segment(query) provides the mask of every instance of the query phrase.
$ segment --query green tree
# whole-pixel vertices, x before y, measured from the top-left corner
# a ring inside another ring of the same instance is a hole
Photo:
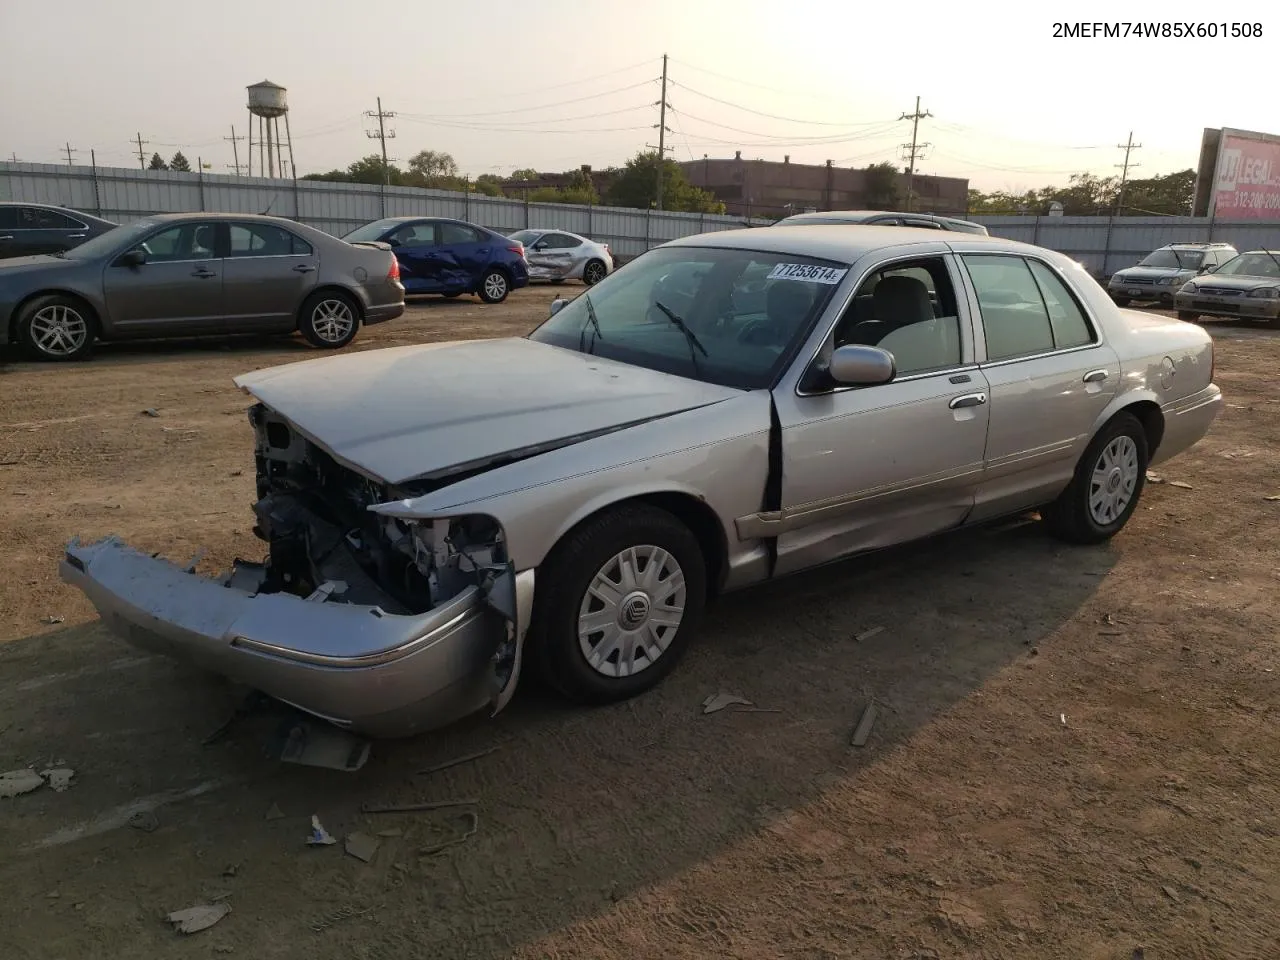
[[[1195,189],[1196,171],[1191,168],[1181,171],[1147,179],[1129,181],[1124,192],[1122,215],[1140,216],[1145,215],[1187,215],[1190,211]]]
[[[657,176],[660,162],[663,176],[663,207],[668,210],[690,212],[724,213],[724,205],[711,194],[689,183],[679,165],[669,158],[659,161],[656,151],[639,153],[629,161],[609,188],[607,201],[610,205],[649,209],[656,201]]]
[[[175,171],[182,172],[191,172],[190,164],[179,149],[170,161],[169,168]]]
[[[540,175],[538,171],[532,168],[522,168],[514,171],[509,179],[516,180],[533,180],[540,179]]]
[[[503,195],[501,185],[503,179],[493,174],[481,174],[475,181],[473,185],[475,192],[481,193],[488,196],[498,197]]]
[[[467,186],[458,175],[458,166],[453,157],[448,153],[430,150],[421,150],[408,160],[408,169],[404,176],[404,182],[408,185],[438,189],[465,190]]]
[[[165,170],[170,169],[158,152],[153,154],[149,164],[149,169],[154,170]]]
[[[899,174],[895,164],[883,162],[870,165],[864,169],[865,181],[865,194],[867,207],[873,209],[893,210],[899,207],[901,198]]]

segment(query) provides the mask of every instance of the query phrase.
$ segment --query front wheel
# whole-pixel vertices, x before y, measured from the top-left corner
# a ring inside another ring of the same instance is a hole
[[[1121,413],[1108,422],[1091,442],[1078,464],[1071,483],[1044,514],[1055,536],[1068,542],[1080,544],[1096,544],[1111,538],[1123,528],[1135,510],[1144,486],[1149,454],[1146,433],[1140,421],[1130,413]]]
[[[601,704],[626,700],[655,686],[673,668],[692,639],[705,604],[706,572],[704,555],[695,535],[673,515],[651,506],[638,504],[614,509],[581,525],[557,546],[539,572],[530,637],[534,659],[544,678],[565,696],[580,703]]]
[[[94,319],[84,304],[72,298],[59,295],[50,295],[36,298],[25,307],[17,320],[20,337],[28,353],[36,359],[59,361],[71,361],[86,358],[92,349],[94,337]]]
[[[478,294],[483,302],[490,304],[502,303],[507,297],[509,292],[509,283],[505,275],[500,271],[495,269],[487,272],[482,279],[478,290]]]
[[[1122,296],[1113,296],[1113,299],[1116,305],[1120,307],[1127,307],[1131,302],[1130,298]]]
[[[585,265],[583,273],[583,280],[586,285],[591,286],[597,284],[606,277],[607,271],[604,262],[598,259],[592,259]]]
[[[299,329],[303,335],[313,346],[324,349],[338,349],[350,343],[356,335],[359,325],[359,311],[357,305],[348,295],[334,291],[322,291],[308,298],[302,307]]]
[[[1201,314],[1191,311],[1179,310],[1177,313],[1177,319],[1187,322],[1194,322],[1198,320]]]

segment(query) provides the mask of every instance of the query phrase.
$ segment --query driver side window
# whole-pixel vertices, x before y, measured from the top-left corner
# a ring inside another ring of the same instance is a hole
[[[137,248],[146,253],[147,262],[154,263],[207,259],[216,256],[216,226],[212,224],[201,224],[183,223],[160,231],[150,236]]]
[[[941,257],[927,257],[893,264],[873,273],[864,280],[836,327],[834,345],[859,344],[881,347],[894,355],[898,377],[956,368],[963,362],[957,300],[945,262]]]

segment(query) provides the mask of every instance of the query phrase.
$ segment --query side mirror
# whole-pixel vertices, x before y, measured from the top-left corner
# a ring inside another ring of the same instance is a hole
[[[549,316],[554,316],[568,304],[570,300],[566,298],[557,298],[551,302]]]
[[[546,244],[542,243],[537,243],[531,248],[535,251],[543,251],[547,249]]]
[[[875,346],[849,344],[836,348],[832,353],[828,367],[829,377],[838,385],[858,386],[883,384],[892,381],[896,375],[896,363],[892,353]]]
[[[145,252],[140,249],[132,249],[123,254],[118,261],[120,265],[132,268],[138,267],[146,263],[147,258]]]
[[[1217,264],[1211,264],[1202,268],[1202,273],[1214,273],[1217,269]]]

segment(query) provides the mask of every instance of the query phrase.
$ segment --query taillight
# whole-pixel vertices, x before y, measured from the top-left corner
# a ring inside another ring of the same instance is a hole
[[[525,251],[522,244],[517,244],[507,248],[508,251],[518,255],[523,258],[525,255]]]
[[[398,260],[393,254],[387,278],[389,280],[400,280],[400,270]]]

